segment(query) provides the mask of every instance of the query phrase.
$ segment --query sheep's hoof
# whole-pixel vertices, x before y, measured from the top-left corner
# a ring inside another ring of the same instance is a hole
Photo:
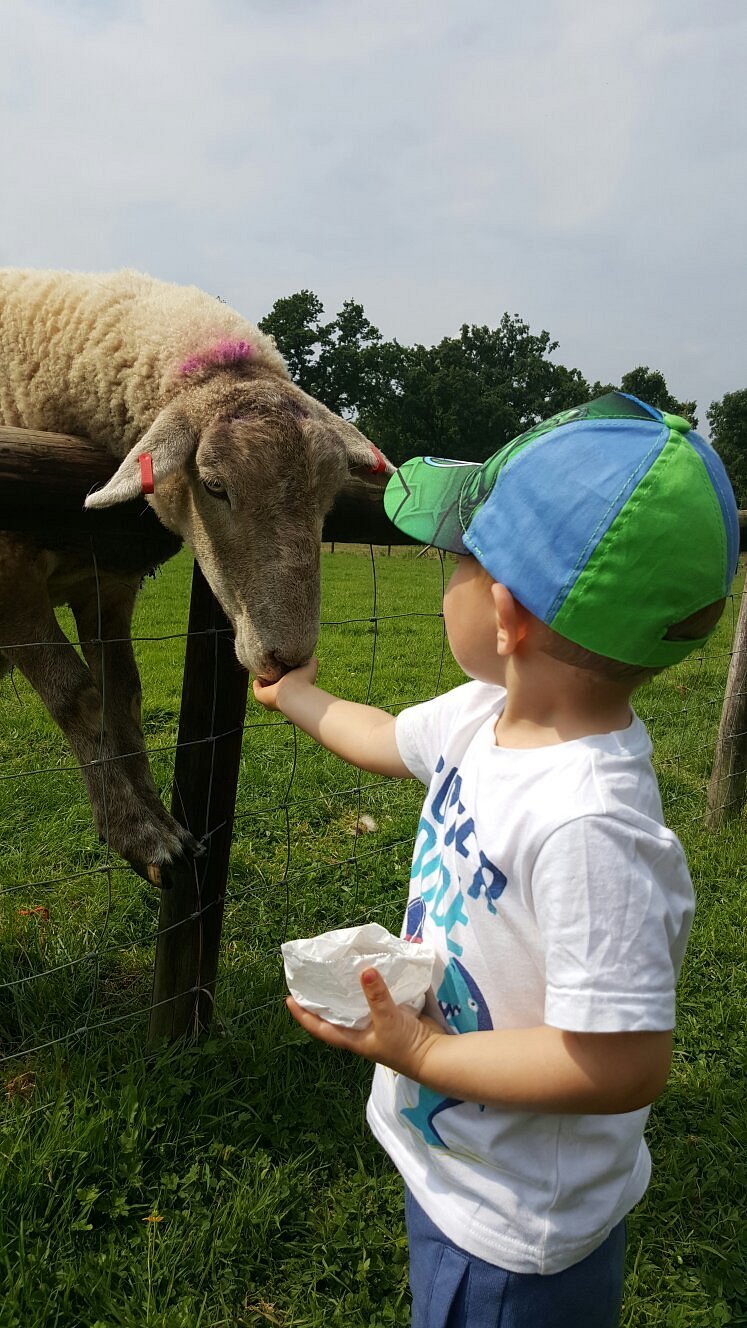
[[[161,890],[170,890],[176,884],[185,884],[185,879],[193,880],[197,861],[205,856],[208,847],[207,838],[197,841],[190,836],[190,843],[181,843],[179,851],[166,860],[144,864],[132,863],[133,869],[152,885]]]
[[[199,840],[194,837],[191,833],[179,827],[180,831],[180,844],[181,854],[187,859],[203,857],[206,852],[208,845],[208,835]]]
[[[158,891],[171,889],[171,881],[164,878],[162,865],[155,863],[146,863],[128,858],[127,860],[132,871],[151,886],[155,887]]]

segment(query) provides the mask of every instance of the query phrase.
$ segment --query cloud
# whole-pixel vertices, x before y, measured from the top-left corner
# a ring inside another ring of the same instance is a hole
[[[747,181],[743,146],[747,128],[740,55],[747,32],[747,14],[737,0],[627,0],[625,5],[601,6],[594,0],[529,0],[523,7],[493,0],[377,0],[283,0],[212,0],[70,3],[0,0],[0,166],[6,203],[0,216],[0,263],[102,270],[126,264],[206,287],[257,319],[280,294],[311,286],[331,309],[355,295],[386,334],[428,343],[468,322],[495,322],[507,308],[560,339],[559,357],[593,377],[615,378],[640,361],[662,369],[678,396],[697,395],[702,405],[745,382],[740,334],[746,316],[741,231]]]

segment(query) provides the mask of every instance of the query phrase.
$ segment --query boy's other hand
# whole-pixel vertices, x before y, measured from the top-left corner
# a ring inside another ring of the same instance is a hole
[[[436,1040],[449,1035],[435,1021],[415,1014],[412,1009],[395,1003],[384,980],[376,969],[366,969],[361,975],[361,985],[371,1012],[371,1024],[363,1029],[348,1029],[324,1020],[300,1006],[293,998],[287,997],[286,1004],[295,1020],[311,1035],[329,1045],[351,1051],[365,1058],[385,1065],[397,1072],[417,1080],[426,1056]]]
[[[259,678],[255,678],[252,683],[252,688],[255,699],[266,708],[273,711],[282,710],[281,695],[286,694],[291,689],[299,685],[314,686],[318,672],[319,662],[316,657],[312,657],[307,663],[295,669],[291,670],[275,682],[268,682]]]

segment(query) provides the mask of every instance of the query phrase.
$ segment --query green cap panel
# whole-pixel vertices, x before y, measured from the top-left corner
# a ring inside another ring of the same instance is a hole
[[[664,449],[606,532],[549,625],[565,637],[601,655],[644,667],[664,667],[680,660],[698,646],[698,641],[665,641],[666,630],[723,596],[727,556],[724,524],[719,505],[701,461],[679,431],[672,431]],[[699,488],[701,518],[697,526],[683,521],[682,514],[691,509],[693,493]],[[671,577],[661,578],[660,565],[671,566],[682,565],[682,580],[673,588]],[[620,591],[627,583],[634,592],[628,596]],[[714,549],[722,551],[714,558]]]
[[[463,527],[460,521],[459,510],[460,495],[467,473],[481,471],[480,463],[468,463],[432,457],[416,457],[404,463],[390,479],[384,492],[384,508],[389,519],[402,531],[422,543],[460,554],[467,553],[462,541]]]

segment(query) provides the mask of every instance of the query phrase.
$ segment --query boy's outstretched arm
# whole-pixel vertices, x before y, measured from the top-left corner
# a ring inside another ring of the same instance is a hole
[[[375,707],[343,700],[315,686],[319,661],[312,659],[307,664],[284,675],[278,682],[266,684],[258,678],[253,681],[253,696],[268,709],[278,711],[329,750],[351,764],[371,772],[402,778],[411,778],[412,774],[400,757],[395,738],[395,717]]]
[[[349,1030],[325,1021],[288,998],[287,1004],[297,1022],[317,1039],[382,1063],[441,1095],[510,1110],[578,1114],[612,1114],[628,1112],[650,1104],[662,1090],[667,1080],[671,1056],[672,1032],[572,1033],[549,1026],[451,1034],[434,1022],[394,1003],[383,979],[373,968],[360,976],[373,1018],[366,1029]]]

